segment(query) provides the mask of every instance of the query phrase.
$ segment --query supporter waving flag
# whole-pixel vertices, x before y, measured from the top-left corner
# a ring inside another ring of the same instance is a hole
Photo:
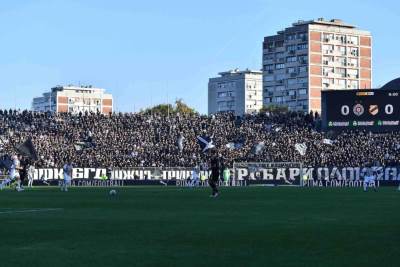
[[[301,156],[305,156],[307,151],[307,145],[304,143],[297,143],[295,146],[296,150],[300,153]]]
[[[197,139],[200,146],[202,150],[202,152],[205,152],[210,149],[215,148],[215,146],[211,137],[205,136],[197,136]]]
[[[36,150],[32,142],[31,138],[28,138],[24,143],[16,147],[17,152],[24,156],[29,158],[35,161],[39,159],[38,158]]]

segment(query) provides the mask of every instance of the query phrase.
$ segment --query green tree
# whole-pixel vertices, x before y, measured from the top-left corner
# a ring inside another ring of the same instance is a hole
[[[187,115],[191,115],[198,114],[198,112],[194,109],[190,107],[185,103],[184,103],[182,99],[177,99],[174,105],[168,104],[159,104],[155,106],[148,108],[143,111],[141,111],[141,113],[146,115],[155,114],[167,116],[170,115],[174,115],[178,113],[180,114]]]
[[[185,103],[184,103],[182,99],[177,99],[175,102],[175,112],[182,114],[189,115],[193,115],[198,114],[195,109],[190,107]]]
[[[274,113],[287,113],[289,111],[287,106],[277,105],[271,104],[273,105],[263,106],[263,107],[260,111],[260,113],[267,113],[265,112]]]

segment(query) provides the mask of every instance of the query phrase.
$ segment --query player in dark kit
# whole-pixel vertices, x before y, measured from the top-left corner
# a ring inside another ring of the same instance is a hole
[[[26,180],[27,176],[28,164],[29,164],[28,159],[25,159],[25,158],[21,160],[20,165],[21,168],[20,173],[20,177],[21,183],[20,188],[23,189],[23,185],[25,180]]]
[[[212,189],[212,193],[211,197],[218,197],[219,193],[217,185],[218,183],[220,172],[220,164],[218,156],[215,153],[212,157],[210,166],[211,168],[211,174],[209,178],[209,184]]]

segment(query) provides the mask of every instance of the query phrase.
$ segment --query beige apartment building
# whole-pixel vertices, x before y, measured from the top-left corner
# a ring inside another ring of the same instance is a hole
[[[34,98],[32,104],[32,110],[38,112],[67,113],[73,113],[73,114],[89,112],[96,113],[101,113],[106,115],[113,112],[113,98],[111,94],[106,94],[105,89],[95,88],[91,86],[71,86],[57,86],[52,88],[50,92],[46,92],[40,97]]]
[[[299,21],[290,27],[278,32],[277,35],[265,37],[263,45],[263,99],[264,105],[283,105],[294,111],[302,111],[306,112],[313,111],[321,112],[321,91],[326,89],[333,90],[360,89],[371,88],[372,80],[372,38],[370,32],[361,30],[354,26],[337,19],[327,20],[320,18],[312,21]]]

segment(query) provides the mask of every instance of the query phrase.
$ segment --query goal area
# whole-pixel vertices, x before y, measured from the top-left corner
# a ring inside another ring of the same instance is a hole
[[[250,185],[258,185],[281,186],[303,186],[303,163],[299,162],[235,162],[233,165],[234,179],[237,181],[247,180]]]

